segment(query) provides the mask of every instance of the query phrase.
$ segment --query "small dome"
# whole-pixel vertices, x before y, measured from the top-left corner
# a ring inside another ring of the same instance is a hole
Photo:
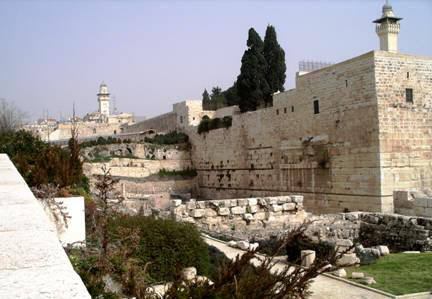
[[[382,10],[382,16],[385,17],[393,17],[394,15],[392,7],[387,0],[386,3],[383,5]]]

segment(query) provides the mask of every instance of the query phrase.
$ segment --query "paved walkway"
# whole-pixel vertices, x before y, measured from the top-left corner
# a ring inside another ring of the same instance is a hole
[[[314,279],[310,289],[313,293],[311,298],[316,299],[370,299],[393,298],[376,293],[363,288],[359,287],[334,279],[321,275],[320,275]],[[243,254],[245,251],[227,246],[225,243],[208,238],[204,238],[206,242],[222,251],[228,258],[232,259],[239,255]],[[277,263],[273,269],[277,270],[286,266],[284,263]],[[259,262],[256,259],[255,262]]]

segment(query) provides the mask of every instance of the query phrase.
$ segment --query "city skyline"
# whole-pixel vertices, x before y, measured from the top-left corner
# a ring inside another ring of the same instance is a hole
[[[188,99],[200,99],[204,88],[210,90],[214,85],[226,89],[233,83],[239,73],[241,58],[246,47],[247,31],[253,26],[263,39],[267,24],[275,25],[279,42],[286,52],[287,76],[285,89],[294,88],[295,73],[300,60],[330,61],[336,63],[379,48],[379,44],[372,21],[380,17],[383,0],[365,1],[250,1],[216,2],[181,1],[147,2],[129,1],[122,2],[116,1],[4,1],[0,3],[0,39],[5,42],[0,53],[0,66],[3,71],[0,75],[0,97],[12,102],[34,119],[42,116],[43,111],[49,110],[51,117],[67,116],[72,114],[73,102],[80,116],[98,109],[96,94],[100,83],[105,82],[115,100],[118,111],[132,113],[149,117],[170,111],[173,103]],[[428,21],[432,15],[432,3],[427,1],[392,1],[392,5],[396,15],[402,18],[399,45],[401,54],[432,55],[431,28]]]

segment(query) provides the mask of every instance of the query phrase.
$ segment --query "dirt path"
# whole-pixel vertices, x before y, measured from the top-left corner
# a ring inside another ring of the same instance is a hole
[[[370,299],[393,298],[383,295],[334,279],[321,275],[315,278],[311,286],[311,290],[314,294],[309,298],[316,299]],[[232,259],[244,253],[244,251],[227,246],[225,243],[208,238],[203,238],[206,242],[222,251],[228,258]],[[282,263],[277,263],[274,268],[276,270],[285,267],[286,265]],[[259,261],[255,260],[254,263]]]

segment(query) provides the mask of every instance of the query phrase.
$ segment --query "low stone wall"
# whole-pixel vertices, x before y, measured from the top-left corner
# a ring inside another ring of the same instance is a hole
[[[364,212],[354,212],[329,215],[314,216],[307,218],[314,221],[306,233],[315,240],[323,240],[333,242],[344,239],[354,241],[358,241],[366,247],[371,247],[381,245],[385,245],[389,247],[392,252],[396,252],[412,250],[427,251],[432,249],[432,218],[418,217],[413,217],[395,214],[372,213]]]
[[[156,174],[162,169],[169,171],[182,170],[193,167],[190,160],[152,160],[140,159],[118,158],[113,158],[110,162],[102,163],[84,163],[83,168],[84,172],[87,176],[98,175],[102,174],[102,166],[109,168],[112,176],[120,177],[141,178]]]
[[[91,147],[87,147],[82,149],[83,156],[89,160],[91,160],[97,156],[126,156],[131,155],[137,158],[145,159],[166,160],[190,160],[191,158],[189,149],[188,151],[185,144],[177,145],[166,145],[162,146],[145,143],[123,143],[119,144],[98,145]]]
[[[432,192],[429,190],[424,190],[420,191],[393,191],[395,213],[413,216],[432,217]]]
[[[169,112],[140,122],[129,126],[124,128],[123,133],[132,133],[139,132],[151,129],[155,130],[157,132],[167,132],[171,130],[175,130],[177,127],[177,115],[173,112]]]
[[[172,200],[171,213],[174,220],[193,223],[203,230],[206,231],[236,238],[243,238],[252,236],[256,238],[268,236],[276,231],[286,230],[293,225],[298,224],[303,222],[307,215],[303,209],[303,196],[280,196],[276,197],[245,198],[237,199],[199,201],[191,200],[183,203],[182,200]]]

